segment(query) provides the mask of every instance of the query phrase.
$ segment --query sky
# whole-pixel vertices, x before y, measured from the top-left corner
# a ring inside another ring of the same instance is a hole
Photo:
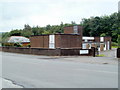
[[[94,16],[100,16],[109,15],[115,12],[118,12],[118,4],[119,0],[0,0],[0,32],[5,32],[10,31],[14,29],[23,29],[25,24],[29,24],[32,27],[37,25],[43,27],[49,24],[52,25],[59,25],[61,22],[66,23],[71,23],[71,21],[75,21],[78,25],[80,23],[83,18],[88,18]]]

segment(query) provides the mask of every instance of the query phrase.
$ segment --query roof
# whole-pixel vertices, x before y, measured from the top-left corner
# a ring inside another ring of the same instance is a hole
[[[31,35],[31,37],[38,36],[42,36],[49,35],[47,36],[52,35],[80,35],[78,34],[67,34],[61,33],[58,33],[54,34],[47,34],[35,35]]]
[[[12,36],[8,39],[8,43],[9,42],[15,43],[20,42],[18,43],[23,42],[29,42],[31,41],[27,38],[22,36]]]
[[[94,37],[82,37],[83,40],[87,39],[88,40],[94,40]]]

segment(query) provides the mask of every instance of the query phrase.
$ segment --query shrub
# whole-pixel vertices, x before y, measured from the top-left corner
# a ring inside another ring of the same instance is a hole
[[[112,42],[112,46],[118,46],[118,43],[114,42]]]
[[[17,47],[21,47],[23,46],[19,43],[15,43],[14,46]]]
[[[12,43],[2,43],[2,46],[14,46],[14,44]]]
[[[118,48],[120,48],[120,35],[118,35],[118,40],[117,38],[118,44]]]

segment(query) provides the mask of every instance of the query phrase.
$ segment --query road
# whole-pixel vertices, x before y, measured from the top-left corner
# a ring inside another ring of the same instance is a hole
[[[102,63],[105,59],[108,63],[108,64],[99,63],[89,63],[83,62],[84,60],[87,61],[87,60],[90,62],[91,58],[94,59],[94,57],[74,57],[76,56],[70,57],[56,57],[44,56],[28,55],[11,53],[7,53],[3,52],[2,55],[2,77],[13,82],[15,84],[22,87],[29,88],[118,88],[118,65],[116,62],[118,61],[113,60],[113,61],[108,56],[108,60],[106,60],[106,57],[95,57],[95,59],[96,61],[101,59],[101,61]],[[109,63],[109,59],[110,59],[110,62],[112,61],[113,62],[111,63]]]

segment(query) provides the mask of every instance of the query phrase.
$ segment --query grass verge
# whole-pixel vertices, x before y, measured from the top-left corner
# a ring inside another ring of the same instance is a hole
[[[98,57],[104,57],[106,55],[103,54],[99,54],[101,55],[95,55]]]

